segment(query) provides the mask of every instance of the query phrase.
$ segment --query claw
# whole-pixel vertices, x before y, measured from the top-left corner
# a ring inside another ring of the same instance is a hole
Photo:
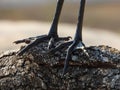
[[[17,44],[24,43],[28,44],[33,40],[44,37],[48,36],[46,35],[40,35],[42,36],[30,37],[25,39],[14,41],[13,43]]]
[[[54,47],[54,42],[55,42],[54,38],[51,38],[49,42],[48,43],[48,50],[49,50]]]
[[[86,49],[85,50],[85,46],[84,43],[80,42],[79,43],[76,47],[75,50],[81,49],[85,54],[88,58],[89,56],[89,55]]]
[[[90,57],[86,49],[84,47],[83,51],[87,57]]]
[[[28,44],[32,41],[29,39],[22,39],[24,40],[19,40],[12,42],[16,44],[24,43]]]
[[[67,37],[63,37],[57,38],[60,40],[68,41],[73,38],[70,36]]]

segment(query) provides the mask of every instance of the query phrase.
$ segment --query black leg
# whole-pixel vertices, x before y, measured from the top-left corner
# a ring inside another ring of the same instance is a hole
[[[85,4],[86,0],[81,0],[80,5],[79,15],[78,20],[77,28],[74,40],[72,44],[68,49],[66,58],[64,67],[63,71],[63,75],[66,73],[68,65],[69,65],[69,60],[71,59],[71,55],[73,51],[73,50],[78,49],[82,49],[87,56],[88,56],[88,54],[85,49],[85,46],[82,42],[82,28],[83,20],[84,12]]]
[[[55,40],[56,41],[63,40],[67,41],[72,38],[70,36],[66,37],[58,37],[58,33],[56,32],[59,30],[57,30],[59,19],[61,12],[64,1],[65,0],[58,0],[56,11],[55,16],[53,20],[51,28],[48,34],[48,36],[52,37],[51,38],[48,44],[48,49],[51,49],[54,45]]]
[[[80,5],[79,14],[78,21],[77,28],[75,36],[74,41],[82,41],[82,28],[83,22],[84,12],[86,0],[81,0]]]
[[[57,30],[59,19],[61,12],[64,1],[65,0],[58,0],[56,9],[55,16],[52,23],[51,28],[48,34],[50,36],[57,37],[58,36],[57,31]]]
[[[83,42],[82,41],[82,30],[83,18],[84,14],[85,4],[86,0],[81,0],[80,5],[80,7],[79,14],[77,27],[75,36],[73,41],[64,43],[58,46],[54,49],[49,52],[50,53],[54,53],[59,50],[66,47],[69,49],[67,49],[67,53],[66,57],[63,71],[63,75],[66,73],[68,65],[69,65],[69,60],[71,60],[71,56],[73,51],[76,49],[82,49],[83,51],[86,55],[87,56],[89,56],[85,48],[85,46]]]
[[[52,48],[54,44],[55,41],[64,40],[66,41],[70,39],[72,37],[67,37],[59,38],[57,32],[57,28],[59,20],[59,19],[61,12],[64,1],[65,0],[58,0],[57,5],[57,6],[54,19],[53,20],[50,30],[48,34],[49,35],[44,35],[35,37],[31,37],[26,39],[20,40],[15,41],[14,43],[19,44],[19,43],[23,43],[23,42],[28,44],[26,47],[19,51],[18,55],[21,55],[34,46],[35,46],[42,42],[42,41],[49,40],[50,40],[48,44],[48,49]],[[32,41],[34,42],[31,42]]]

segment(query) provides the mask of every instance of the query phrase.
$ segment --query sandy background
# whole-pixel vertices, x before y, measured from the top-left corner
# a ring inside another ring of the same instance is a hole
[[[56,0],[0,0],[0,52],[13,49],[16,49],[20,47],[20,45],[16,45],[12,43],[14,41],[18,39],[23,39],[28,37],[41,35],[43,34],[47,34],[50,28],[51,23],[52,22],[55,11],[56,4],[57,4]],[[120,16],[120,0],[87,0],[84,17],[83,40],[86,45],[86,46],[101,45],[108,45],[116,48],[120,50]],[[65,0],[62,11],[60,19],[59,30],[59,35],[62,36],[70,36],[74,37],[78,15],[79,5],[80,0]],[[50,23],[46,23],[49,22],[51,22]],[[64,24],[67,23],[69,24]]]
[[[7,51],[5,50],[17,49],[21,46],[20,45],[16,45],[12,43],[14,41],[18,39],[23,39],[28,37],[41,35],[43,34],[47,34],[49,30],[50,26],[50,23],[39,22],[35,21],[7,21],[3,20],[5,21],[0,21],[0,52]],[[107,45],[111,46],[120,50],[120,35],[109,31],[108,30],[104,30],[98,29],[88,28],[84,27],[83,30],[83,40],[87,47],[88,46],[93,45],[91,46],[98,45]],[[75,32],[76,28],[76,26],[75,25],[62,23],[63,24],[59,24],[59,35],[62,36],[70,36],[74,37]]]

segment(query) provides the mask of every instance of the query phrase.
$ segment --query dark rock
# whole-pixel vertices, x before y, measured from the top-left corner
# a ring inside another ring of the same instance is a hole
[[[0,58],[0,90],[42,90],[46,89],[51,90],[49,89],[54,90],[58,89],[62,90],[71,90],[75,89],[80,90],[120,90],[120,52],[116,49],[106,46],[95,46],[87,47],[87,50],[89,54],[88,58],[81,50],[77,50],[73,52],[72,60],[70,60],[68,71],[63,78],[61,77],[63,69],[65,56],[66,56],[66,49],[63,48],[62,50],[58,51],[54,54],[46,54],[47,50],[47,42],[44,42],[32,48],[22,56],[18,56],[16,55],[17,51],[12,53],[2,54]]]

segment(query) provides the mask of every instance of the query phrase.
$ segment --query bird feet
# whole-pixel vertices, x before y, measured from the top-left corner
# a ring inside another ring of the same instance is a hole
[[[81,49],[79,50],[82,50],[84,54],[88,57],[89,57],[89,55],[83,42],[81,41],[79,42],[73,42],[69,47],[67,50],[67,53],[64,65],[63,73],[63,77],[65,73],[66,74],[67,69],[69,65],[69,60],[73,59],[72,58],[72,55],[73,51]]]
[[[15,41],[14,43],[17,44],[24,43],[28,44],[28,45],[19,51],[17,55],[22,55],[23,54],[28,50],[34,46],[35,46],[44,41],[49,40],[48,45],[48,49],[50,49],[54,47],[54,43],[61,40],[66,41],[70,40],[72,38],[70,36],[66,37],[58,37],[57,35],[54,37],[50,35],[44,35],[40,36],[32,37],[20,40]]]
[[[65,60],[63,72],[63,77],[66,72],[69,65],[69,60],[73,59],[72,58],[72,55],[73,51],[78,50],[78,49],[82,50],[87,57],[89,57],[89,55],[87,51],[86,52],[86,48],[83,42],[81,41],[78,42],[73,41],[67,42],[66,42],[59,45],[54,49],[52,49],[48,52],[51,53],[53,53],[51,54],[55,53],[55,52],[60,50],[64,48],[67,48],[67,52]]]

